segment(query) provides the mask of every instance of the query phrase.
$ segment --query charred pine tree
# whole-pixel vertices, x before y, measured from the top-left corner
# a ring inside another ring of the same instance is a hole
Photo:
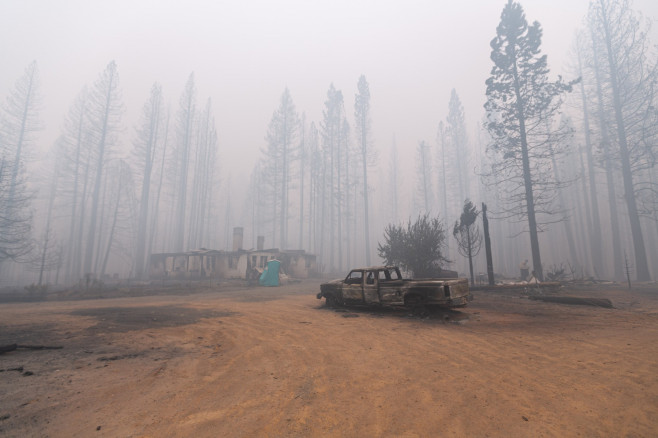
[[[86,199],[91,154],[87,130],[88,122],[87,113],[89,105],[88,92],[85,86],[78,95],[65,118],[62,131],[58,141],[62,159],[57,162],[62,167],[59,171],[62,182],[58,195],[59,206],[68,209],[69,227],[64,264],[66,281],[70,282],[80,278],[82,265],[82,233],[84,226]]]
[[[417,174],[416,191],[417,198],[414,200],[416,204],[416,210],[424,215],[431,211],[433,197],[432,190],[431,150],[426,141],[419,141],[416,151],[416,170]]]
[[[317,254],[318,242],[318,237],[317,228],[318,220],[317,215],[319,200],[320,182],[322,166],[319,139],[319,134],[315,123],[311,122],[309,129],[308,139],[309,169],[309,185],[308,194],[309,192],[308,221],[307,229],[308,235],[307,239],[309,250]]]
[[[458,183],[458,199],[460,204],[462,200],[470,197],[470,193],[468,155],[468,138],[466,132],[466,126],[463,106],[459,97],[455,89],[452,89],[449,104],[449,109],[446,121],[446,132],[450,143],[455,161],[452,167],[455,171],[454,176]],[[443,214],[448,214],[447,211]]]
[[[40,128],[38,111],[40,104],[38,68],[36,62],[32,62],[15,84],[0,112],[0,259],[0,263],[6,260],[17,260],[32,250],[31,227],[32,214],[29,209],[32,197],[28,184],[25,165],[27,159],[33,154],[32,147],[35,134]]]
[[[637,178],[634,174],[646,166],[653,166],[653,160],[646,161],[645,154],[655,155],[653,141],[647,142],[647,135],[652,136],[656,128],[644,123],[647,119],[651,119],[655,111],[656,97],[655,89],[658,78],[658,62],[651,58],[651,48],[648,38],[648,33],[632,9],[629,0],[596,0],[590,4],[589,18],[592,30],[594,45],[599,48],[605,68],[605,78],[609,86],[606,89],[617,141],[615,155],[616,160],[620,163],[624,194],[634,247],[636,273],[638,281],[647,281],[651,278],[647,260],[645,244],[638,210],[635,185]]]
[[[88,274],[93,273],[93,269],[97,247],[96,243],[99,236],[98,224],[100,216],[103,177],[107,160],[116,139],[116,134],[118,130],[123,107],[121,101],[118,72],[116,63],[112,60],[94,85],[90,93],[89,126],[90,141],[92,142],[92,154],[94,161],[93,170],[94,174],[91,194],[90,217],[86,240],[83,273]]]
[[[149,100],[145,104],[142,111],[142,120],[137,132],[137,138],[134,143],[133,153],[141,169],[140,175],[142,179],[139,202],[138,224],[134,273],[138,277],[143,277],[145,273],[145,266],[148,255],[147,250],[147,244],[154,229],[148,226],[151,222],[149,216],[152,207],[150,202],[152,179],[154,172],[155,161],[158,155],[165,155],[158,151],[162,135],[163,113],[163,106],[162,89],[157,83],[152,86]]]
[[[338,90],[331,84],[327,93],[327,98],[323,112],[323,119],[319,126],[322,140],[323,169],[322,194],[322,203],[320,217],[320,233],[321,237],[320,246],[320,254],[325,264],[328,260],[328,269],[332,272],[336,270],[337,244],[340,238],[339,231],[339,206],[343,198],[342,187],[339,175],[342,164],[340,159],[341,153],[341,137],[342,133],[341,126],[344,119],[344,102],[342,92]]]
[[[598,193],[596,181],[596,171],[594,157],[594,147],[591,133],[592,129],[590,121],[590,111],[586,86],[592,80],[584,75],[585,69],[584,65],[585,49],[587,39],[585,33],[579,33],[576,39],[577,74],[581,79],[579,90],[580,92],[583,122],[583,130],[585,143],[584,147],[585,151],[586,161],[587,178],[583,177],[582,182],[584,186],[588,181],[589,191],[588,203],[585,206],[589,231],[587,235],[594,273],[597,278],[604,274],[603,265],[602,236],[600,218],[600,212],[598,202]],[[585,166],[581,166],[583,175],[585,174]],[[584,187],[584,195],[587,194]]]
[[[216,175],[218,138],[212,108],[211,98],[208,98],[205,108],[200,115],[196,129],[196,143],[194,159],[194,173],[192,177],[192,185],[189,227],[189,238],[190,246],[196,248],[207,247],[210,239],[209,225],[212,212],[212,198]]]
[[[302,114],[299,125],[299,143],[297,148],[299,167],[299,226],[298,249],[304,249],[304,226],[305,202],[306,179],[306,175],[308,154],[308,150],[306,134],[306,118],[305,114]]]
[[[389,166],[390,183],[388,189],[388,193],[390,197],[389,201],[386,203],[390,205],[390,218],[393,223],[399,220],[399,188],[401,184],[401,178],[399,170],[399,163],[397,145],[394,136],[393,138],[393,143],[391,147],[391,155]]]
[[[159,160],[159,173],[157,176],[157,184],[155,194],[155,199],[152,208],[149,237],[146,254],[151,254],[154,249],[155,236],[159,233],[163,234],[162,225],[158,219],[160,214],[161,197],[164,185],[165,167],[168,154],[170,112],[168,108],[166,117],[164,121],[164,136],[162,142],[162,149]],[[165,247],[161,246],[163,252]]]
[[[495,157],[490,175],[497,174],[502,180],[511,184],[512,190],[507,191],[508,213],[527,220],[534,270],[538,279],[543,280],[543,274],[538,234],[541,229],[538,213],[552,213],[552,203],[558,186],[551,176],[549,152],[546,147],[551,142],[557,143],[560,132],[546,132],[546,122],[558,113],[563,94],[571,90],[572,84],[563,82],[561,78],[556,81],[550,81],[546,55],[540,53],[542,31],[538,22],[528,25],[522,8],[519,4],[509,0],[503,10],[496,37],[491,41],[491,60],[495,63],[487,82],[487,100],[485,107],[488,119],[487,128],[492,138],[488,149]]]
[[[359,92],[355,95],[355,109],[356,131],[357,141],[361,159],[362,171],[363,197],[364,227],[366,264],[370,267],[371,261],[369,203],[368,168],[373,165],[376,160],[376,154],[373,146],[372,131],[370,113],[370,94],[369,85],[364,75],[359,78],[357,87]]]
[[[458,243],[457,247],[460,254],[464,257],[468,258],[470,279],[472,285],[474,285],[473,258],[477,256],[481,248],[482,238],[478,227],[476,223],[479,213],[476,208],[470,200],[466,199],[463,208],[460,219],[455,222],[453,229],[453,235]]]
[[[174,184],[174,192],[175,196],[173,207],[174,226],[173,231],[173,250],[177,252],[185,251],[186,243],[185,239],[187,227],[186,223],[188,208],[188,189],[190,168],[189,164],[193,155],[195,115],[196,107],[196,90],[193,72],[188,79],[183,93],[180,98],[177,116],[176,139],[173,164],[173,174],[176,178]]]
[[[590,28],[592,41],[592,58],[593,70],[596,86],[596,94],[598,130],[600,143],[600,151],[601,155],[600,160],[605,171],[606,183],[610,220],[610,234],[612,243],[613,267],[613,275],[616,280],[622,279],[622,262],[620,228],[617,204],[617,191],[614,172],[611,135],[609,131],[610,119],[609,115],[605,107],[605,102],[603,78],[604,74],[602,70],[600,59],[600,46],[597,46],[594,32]]]
[[[267,147],[264,151],[265,156],[264,169],[269,180],[268,188],[272,203],[272,244],[283,249],[288,249],[288,229],[290,182],[292,174],[292,164],[295,158],[295,144],[297,139],[299,124],[299,118],[289,91],[287,87],[282,94],[278,108],[274,112],[271,119],[266,137]]]
[[[45,272],[58,268],[61,263],[61,254],[60,247],[54,238],[52,223],[54,207],[54,203],[56,198],[58,188],[60,167],[55,165],[53,169],[49,184],[49,188],[45,228],[42,242],[38,256],[38,267],[39,275],[37,284],[41,286]],[[56,163],[59,158],[55,158]]]

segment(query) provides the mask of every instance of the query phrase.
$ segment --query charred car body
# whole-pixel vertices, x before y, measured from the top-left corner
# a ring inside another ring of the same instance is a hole
[[[346,305],[371,305],[402,306],[413,309],[426,306],[463,307],[471,300],[467,278],[403,279],[397,266],[380,266],[366,268],[352,269],[345,279],[340,279],[321,284],[321,291],[317,295],[318,300],[325,296],[327,305],[331,307]]]

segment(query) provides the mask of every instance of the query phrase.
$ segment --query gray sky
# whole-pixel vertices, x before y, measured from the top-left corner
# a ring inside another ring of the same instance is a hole
[[[388,151],[394,132],[399,149],[413,151],[419,139],[434,142],[438,121],[445,119],[451,89],[455,87],[463,102],[470,125],[481,119],[485,80],[491,68],[489,42],[494,36],[505,0],[439,1],[321,1],[285,0],[281,1],[45,0],[3,0],[0,4],[0,95],[3,99],[28,64],[37,59],[40,71],[44,108],[41,113],[46,128],[39,138],[43,148],[49,147],[58,134],[65,113],[83,85],[93,83],[110,60],[117,60],[126,110],[123,149],[128,151],[138,116],[154,81],[160,82],[174,112],[188,75],[195,71],[200,106],[211,96],[218,126],[222,160],[236,160],[223,170],[232,169],[234,182],[250,172],[264,141],[267,125],[286,85],[299,111],[306,111],[308,121],[319,120],[330,82],[343,91],[348,118],[353,117],[353,100],[359,75],[365,74],[371,86],[375,140],[379,148]],[[522,0],[528,21],[538,20],[544,28],[543,50],[554,73],[561,73],[576,28],[581,23],[589,3],[584,0]],[[658,18],[658,3],[654,0],[635,0],[635,7],[649,17]]]

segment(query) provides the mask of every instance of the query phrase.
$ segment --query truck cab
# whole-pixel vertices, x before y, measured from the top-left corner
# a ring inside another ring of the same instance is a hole
[[[402,277],[397,267],[378,267],[376,268],[367,268],[353,269],[343,281],[342,292],[342,297],[345,304],[379,304],[383,302],[392,304],[396,301],[402,302],[402,290],[394,291],[396,282],[401,289],[403,284]],[[386,285],[385,289],[380,286]],[[397,296],[399,300],[394,299]]]

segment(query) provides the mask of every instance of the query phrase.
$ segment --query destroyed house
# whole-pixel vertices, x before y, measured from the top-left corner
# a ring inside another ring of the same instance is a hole
[[[308,254],[303,250],[281,250],[277,249],[224,251],[200,249],[187,252],[152,254],[150,260],[149,273],[150,279],[202,279],[206,278],[225,279],[246,279],[253,270],[262,271],[269,260],[280,260],[282,273],[294,278],[309,278],[317,275],[316,256],[312,254]]]

